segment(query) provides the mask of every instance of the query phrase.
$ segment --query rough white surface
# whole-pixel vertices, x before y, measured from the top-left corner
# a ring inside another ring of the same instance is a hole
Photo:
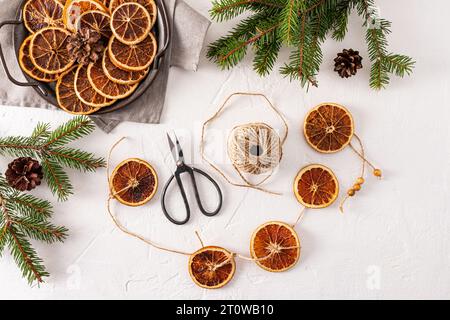
[[[131,209],[114,204],[115,211],[126,226],[160,243],[192,252],[200,247],[193,231],[198,230],[206,243],[222,246],[241,253],[247,253],[251,234],[258,225],[269,220],[294,221],[300,209],[291,191],[292,180],[301,166],[313,162],[326,164],[334,170],[340,181],[342,195],[358,174],[360,162],[350,150],[329,156],[316,153],[306,145],[299,128],[308,109],[321,102],[334,101],[348,106],[354,116],[357,131],[366,145],[368,157],[384,170],[385,179],[379,182],[369,176],[362,192],[348,204],[345,215],[339,214],[337,204],[321,211],[308,211],[298,230],[302,243],[302,261],[291,271],[280,274],[267,273],[252,263],[239,260],[234,280],[223,289],[210,291],[198,288],[189,278],[186,257],[158,251],[121,233],[114,226],[104,210],[108,189],[104,170],[91,174],[70,173],[77,193],[66,203],[55,203],[55,221],[70,228],[70,237],[65,243],[51,246],[38,243],[36,247],[51,274],[44,286],[29,288],[8,253],[0,260],[0,298],[123,298],[220,299],[337,298],[450,298],[450,80],[450,46],[438,33],[448,29],[445,15],[450,9],[449,1],[380,0],[381,15],[394,22],[389,49],[412,55],[418,62],[413,76],[402,80],[394,78],[388,90],[375,92],[368,89],[369,66],[359,19],[352,17],[349,36],[340,44],[329,40],[324,47],[324,63],[319,77],[320,87],[307,92],[275,73],[264,79],[258,78],[252,70],[250,60],[230,71],[220,71],[203,57],[197,73],[172,69],[167,102],[161,125],[122,124],[109,136],[99,131],[77,145],[105,156],[109,148],[119,137],[128,136],[128,141],[120,146],[114,156],[114,164],[128,157],[142,157],[156,166],[163,184],[170,174],[170,157],[164,162],[162,152],[167,156],[165,131],[174,128],[184,138],[183,145],[199,167],[208,168],[199,161],[198,145],[202,122],[212,114],[227,95],[235,91],[257,91],[266,93],[289,120],[290,134],[284,149],[285,155],[280,168],[268,186],[285,194],[279,197],[232,187],[220,180],[226,199],[222,213],[217,218],[205,218],[195,208],[189,225],[181,227],[172,225],[163,216],[159,205],[160,194],[147,206]],[[50,121],[54,126],[70,118],[65,113],[10,107],[0,107],[0,135],[28,134],[37,121]],[[337,51],[350,47],[362,50],[365,67],[353,79],[341,80],[332,70],[332,61]],[[220,127],[229,129],[234,124],[261,119],[260,102],[243,103],[228,111]],[[207,41],[211,41],[224,33],[233,23],[212,24]],[[211,2],[189,0],[191,5],[206,15]],[[220,156],[224,148],[215,143],[208,151]],[[35,193],[48,199],[54,199],[44,186]],[[264,116],[263,120],[281,128],[274,118]],[[0,165],[3,171],[10,159],[1,158]],[[182,204],[175,200],[170,207],[182,210]],[[289,55],[285,50],[277,66]]]

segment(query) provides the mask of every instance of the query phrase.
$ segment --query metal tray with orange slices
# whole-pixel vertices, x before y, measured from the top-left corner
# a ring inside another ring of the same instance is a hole
[[[5,58],[5,49],[0,43],[0,58],[7,76],[11,82],[18,86],[31,87],[44,99],[52,105],[59,106],[57,95],[55,90],[56,82],[47,82],[35,80],[31,77],[21,68],[19,63],[21,47],[24,42],[31,34],[25,25],[24,20],[24,8],[29,0],[23,0],[18,7],[15,19],[4,21],[0,23],[0,30],[5,26],[12,26],[13,49],[18,62],[17,66],[12,66],[8,64]],[[123,99],[119,99],[111,105],[100,108],[93,114],[100,114],[112,112],[127,106],[138,99],[152,84],[159,72],[161,64],[166,54],[169,43],[171,39],[171,34],[167,12],[163,0],[154,0],[157,12],[157,18],[150,32],[156,40],[157,46],[157,50],[146,76],[139,83],[132,94]],[[18,68],[22,71],[26,81],[20,81],[15,78],[10,71],[10,68]],[[127,0],[121,2],[135,2]],[[75,0],[67,0],[68,2]]]

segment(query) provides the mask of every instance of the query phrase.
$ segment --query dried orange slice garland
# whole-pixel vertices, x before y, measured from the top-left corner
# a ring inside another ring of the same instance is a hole
[[[99,110],[99,107],[92,107],[83,103],[77,96],[74,87],[74,83],[77,67],[73,65],[73,67],[61,75],[58,81],[55,89],[58,103],[61,108],[67,112],[72,114],[81,115],[88,115],[93,113]]]
[[[188,256],[188,271],[194,283],[203,288],[212,289],[221,288],[230,282],[235,274],[236,266],[235,258],[256,262],[261,267],[268,271],[279,272],[286,271],[293,267],[300,259],[300,241],[294,228],[302,216],[298,218],[296,223],[292,226],[282,222],[270,222],[261,226],[253,233],[250,246],[251,257],[247,257],[216,246],[205,246],[200,238],[201,248],[193,253],[168,248],[153,242],[127,229],[116,217],[111,208],[111,200],[115,199],[123,204],[131,206],[143,205],[153,198],[157,187],[157,176],[155,171],[147,162],[136,158],[125,160],[116,167],[110,176],[109,171],[112,153],[119,143],[126,138],[122,138],[111,147],[107,161],[107,175],[110,188],[110,195],[107,202],[108,213],[115,224],[122,232],[162,251]],[[155,183],[143,180],[138,177],[154,177]]]
[[[74,114],[91,114],[133,94],[140,82],[144,80],[156,55],[157,42],[151,31],[157,16],[156,3],[152,0],[122,0],[110,2],[109,0],[28,0],[24,6],[23,19],[27,28],[32,34],[23,41],[19,53],[19,63],[24,72],[33,79],[47,83],[54,82],[63,77],[62,81],[55,84],[60,93],[56,92],[58,105],[65,111]],[[115,44],[103,52],[101,50],[109,44]],[[73,84],[66,83],[69,79],[73,79]],[[114,27],[115,37],[110,26]],[[125,58],[122,53],[130,54]],[[92,43],[88,43],[90,39],[95,39]],[[120,26],[125,21],[127,26]]]
[[[349,197],[353,197],[357,192],[361,190],[362,186],[365,181],[364,178],[366,165],[369,165],[373,170],[373,175],[378,178],[382,178],[382,171],[374,166],[366,157],[364,148],[361,139],[355,134],[353,118],[349,111],[344,106],[334,103],[323,103],[312,109],[307,115],[304,122],[304,136],[309,145],[315,150],[322,153],[334,153],[342,150],[348,145],[358,156],[362,160],[361,173],[353,185],[348,191],[339,208],[343,213],[343,206],[345,202]],[[360,150],[357,150],[351,142],[353,138],[357,141]]]
[[[63,16],[63,5],[56,0],[29,0],[25,5],[23,9],[23,18],[25,26],[31,33],[33,33],[47,27],[64,27]]]

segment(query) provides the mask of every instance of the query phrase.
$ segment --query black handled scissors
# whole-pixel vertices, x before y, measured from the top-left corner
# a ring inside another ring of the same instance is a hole
[[[175,172],[167,182],[164,188],[161,202],[163,213],[172,223],[179,225],[185,225],[190,219],[190,207],[181,178],[181,176],[184,172],[189,174],[194,191],[197,203],[200,210],[205,216],[211,217],[218,214],[222,206],[222,192],[215,180],[202,170],[186,165],[184,161],[184,155],[178,139],[175,134],[175,144],[167,133],[167,135],[169,146],[177,167]],[[212,213],[205,210],[201,201],[194,173],[198,173],[208,179],[216,189],[219,196],[219,203],[217,207]],[[168,212],[165,204],[165,200],[168,189],[175,178],[183,199],[186,211],[186,218],[181,221],[174,219]]]

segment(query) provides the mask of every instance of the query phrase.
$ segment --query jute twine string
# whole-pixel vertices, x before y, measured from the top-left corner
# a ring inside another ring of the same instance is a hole
[[[111,158],[112,154],[115,149],[122,141],[127,138],[123,137],[113,144],[108,153],[107,164],[106,169],[108,184],[110,189],[110,193],[107,200],[107,210],[109,215],[116,226],[120,230],[124,233],[145,243],[157,249],[171,253],[180,254],[180,255],[189,256],[194,254],[187,252],[166,247],[155,243],[138,234],[131,231],[126,228],[118,219],[112,211],[111,206],[111,200],[115,199],[115,196],[129,189],[131,186],[125,188],[121,190],[114,192],[112,189],[112,185],[110,179]],[[267,259],[271,257],[275,253],[271,253],[261,258],[256,258],[250,257],[234,252],[230,252],[229,257],[218,265],[217,264],[216,269],[227,264],[235,257],[248,261],[262,261]],[[203,249],[205,247],[204,243],[200,236],[198,231],[194,231]],[[302,220],[304,213],[302,210],[293,227],[294,227]],[[294,249],[299,248],[296,246],[294,247],[290,247],[282,248],[283,250]]]
[[[366,169],[366,164],[370,166],[373,170],[376,170],[376,167],[366,158],[365,149],[363,145],[362,141],[359,136],[355,133],[354,132],[353,136],[357,142],[360,150],[358,150],[352,143],[348,143],[353,152],[362,160],[361,169],[361,173],[360,177],[364,178]],[[344,211],[344,206],[345,202],[351,197],[347,194],[346,195],[341,201],[339,208],[342,214]]]
[[[275,168],[271,167],[268,176],[258,183],[251,183],[242,173],[242,171],[258,173],[258,168],[263,169],[260,163],[239,157],[237,155],[249,154],[247,148],[242,148],[250,139],[254,141],[264,141],[265,147],[269,150],[265,150],[269,156],[265,158],[273,166],[274,160],[273,155],[277,155],[273,147],[273,143],[276,143],[277,138],[274,138],[273,129],[266,131],[271,135],[260,136],[258,128],[262,125],[259,123],[253,123],[243,126],[239,136],[235,137],[236,145],[241,147],[240,152],[234,152],[240,149],[236,149],[235,151],[228,149],[233,166],[244,183],[238,183],[233,181],[216,165],[205,155],[205,136],[207,127],[221,116],[229,101],[236,96],[245,96],[262,97],[281,120],[284,126],[284,134],[282,138],[278,138],[278,143],[281,149],[287,138],[289,130],[286,119],[264,94],[256,93],[237,92],[228,96],[224,102],[214,115],[203,124],[200,146],[200,150],[202,158],[231,185],[239,187],[251,188],[271,194],[280,195],[280,193],[267,190],[259,186],[269,179],[272,175]],[[240,159],[242,163],[251,165],[247,169],[232,159]],[[281,157],[282,152],[277,153]],[[280,158],[276,161],[279,163]],[[270,127],[265,125],[270,129]]]

